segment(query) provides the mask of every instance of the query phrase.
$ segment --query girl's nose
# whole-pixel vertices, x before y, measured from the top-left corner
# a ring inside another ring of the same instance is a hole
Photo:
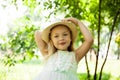
[[[59,39],[60,40],[64,40],[64,36],[60,36]]]

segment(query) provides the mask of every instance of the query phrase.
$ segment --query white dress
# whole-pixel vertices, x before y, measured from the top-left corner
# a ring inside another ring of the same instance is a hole
[[[77,72],[76,74],[77,68],[77,63],[75,58],[75,54],[72,52],[58,50],[55,54],[51,55],[44,67],[41,72],[34,80],[79,80],[77,76]]]

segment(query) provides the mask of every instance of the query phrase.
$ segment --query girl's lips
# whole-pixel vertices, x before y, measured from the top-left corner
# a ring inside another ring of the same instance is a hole
[[[62,43],[58,43],[61,45],[67,44],[64,42],[60,42]]]

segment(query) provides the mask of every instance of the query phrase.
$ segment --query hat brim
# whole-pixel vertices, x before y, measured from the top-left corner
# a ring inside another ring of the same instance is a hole
[[[77,36],[77,29],[76,25],[71,22],[57,22],[53,24],[52,24],[46,28],[42,31],[42,36],[41,36],[43,40],[47,43],[48,43],[50,39],[49,40],[49,36],[51,29],[58,25],[65,25],[66,26],[71,30],[72,34],[72,39],[74,42]]]

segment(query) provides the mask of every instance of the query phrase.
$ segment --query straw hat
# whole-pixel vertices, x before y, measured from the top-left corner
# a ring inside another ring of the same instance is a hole
[[[77,36],[77,29],[76,25],[71,22],[57,22],[55,23],[54,23],[49,26],[42,31],[42,38],[47,44],[49,41],[49,35],[52,28],[58,25],[65,25],[66,26],[71,30],[72,34],[72,39],[74,42]]]

